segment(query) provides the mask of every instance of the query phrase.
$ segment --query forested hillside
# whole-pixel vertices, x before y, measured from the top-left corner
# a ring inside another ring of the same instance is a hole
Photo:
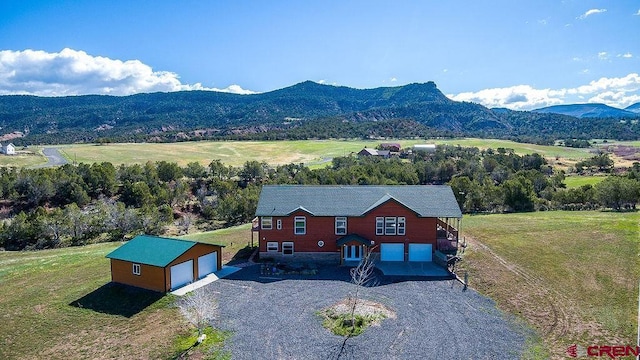
[[[286,88],[261,94],[243,95],[206,91],[141,94],[121,97],[107,96],[40,97],[30,96],[0,96],[0,135],[14,133],[13,142],[18,145],[57,143],[94,142],[180,141],[204,139],[296,139],[336,137],[367,138],[371,137],[456,136],[490,137],[548,144],[556,139],[576,138],[580,139],[603,138],[626,140],[640,138],[640,126],[637,120],[622,121],[612,118],[598,118],[580,119],[566,115],[511,111],[504,109],[491,110],[477,104],[452,101],[442,94],[433,82],[385,88],[361,89],[323,85],[308,81]]]

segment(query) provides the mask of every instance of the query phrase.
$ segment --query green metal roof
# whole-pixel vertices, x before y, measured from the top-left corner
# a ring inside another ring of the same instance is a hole
[[[197,244],[197,242],[186,240],[175,239],[144,235],[138,235],[113,251],[105,256],[108,258],[149,265],[161,267],[165,267],[178,257]]]
[[[420,217],[440,217],[461,218],[462,214],[451,188],[444,185],[406,185],[384,186],[315,186],[293,185],[265,185],[262,189],[255,216],[287,216],[298,210],[302,210],[313,216],[362,216],[388,201],[394,200],[413,211]]]

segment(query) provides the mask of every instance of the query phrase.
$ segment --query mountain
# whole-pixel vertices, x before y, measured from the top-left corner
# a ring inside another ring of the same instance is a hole
[[[176,141],[217,138],[224,139],[295,139],[341,137],[363,137],[466,136],[503,138],[526,141],[549,142],[559,138],[614,138],[635,139],[640,136],[637,122],[622,123],[608,119],[596,119],[585,121],[566,115],[496,109],[492,110],[475,103],[453,101],[445,96],[433,82],[410,84],[404,86],[363,89],[325,85],[307,81],[285,88],[260,94],[244,95],[207,91],[196,91],[142,94],[121,97],[92,95],[64,97],[0,96],[0,136],[10,133],[15,144],[92,142],[97,141]],[[15,140],[16,133],[25,136]]]
[[[633,104],[625,108],[624,110],[639,114],[640,114],[640,102]]]
[[[620,109],[603,104],[591,103],[585,104],[557,105],[533,110],[533,112],[544,113],[551,113],[562,114],[582,118],[630,118],[638,116],[635,112]]]

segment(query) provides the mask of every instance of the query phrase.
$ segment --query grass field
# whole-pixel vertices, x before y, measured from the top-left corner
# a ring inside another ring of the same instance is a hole
[[[589,212],[556,212],[464,216],[462,233],[470,240],[460,269],[469,271],[470,286],[497,301],[499,307],[522,318],[538,331],[544,344],[553,355],[562,356],[569,345],[575,343],[584,346],[595,344],[633,344],[635,339],[638,281],[640,277],[638,226],[637,213]],[[110,281],[109,261],[103,257],[120,243],[107,243],[80,247],[28,252],[0,252],[0,307],[3,311],[0,323],[0,359],[61,358],[69,359],[92,358],[167,358],[174,355],[174,341],[190,332],[173,306],[173,296],[152,298],[111,292],[105,285]],[[238,227],[184,236],[191,239],[225,245],[225,261],[231,260],[235,252],[244,249],[250,241],[250,224]]]
[[[0,167],[26,167],[43,164],[47,162],[46,158],[37,150],[32,152],[21,152],[15,155],[8,156],[0,154]]]
[[[419,143],[430,143],[467,146],[475,146],[481,148],[510,148],[519,154],[529,154],[535,152],[550,158],[561,158],[574,161],[587,158],[591,155],[585,150],[559,147],[524,144],[503,140],[479,139],[458,139],[456,140],[398,140],[376,141],[346,140],[265,141],[206,141],[198,142],[127,144],[94,145],[90,144],[60,146],[61,151],[69,160],[88,163],[107,161],[117,164],[145,163],[150,160],[157,161],[164,160],[178,163],[182,165],[195,161],[206,165],[214,159],[219,159],[227,165],[240,166],[249,160],[264,161],[272,165],[295,163],[304,163],[311,166],[324,164],[333,157],[356,153],[365,147],[374,147],[383,142],[399,142],[404,148]]]
[[[568,346],[575,343],[585,347],[593,344],[634,345],[636,338],[639,268],[638,261],[640,242],[638,235],[638,213],[570,212],[555,211],[522,214],[466,216],[463,221],[463,233],[477,241],[471,241],[464,257],[463,268],[469,271],[471,286],[496,300],[499,307],[524,319],[539,332],[546,346],[554,356],[562,357]]]
[[[576,188],[580,187],[584,185],[591,185],[593,186],[599,183],[606,178],[603,176],[567,176],[564,181],[568,189],[569,188]]]
[[[36,358],[59,359],[124,358],[147,359],[171,358],[175,353],[174,344],[176,339],[189,333],[189,328],[173,305],[173,295],[159,296],[154,293],[123,293],[106,286],[110,281],[110,269],[109,260],[103,257],[121,243],[106,243],[87,246],[29,252],[0,252],[0,331],[0,359],[32,359]],[[245,247],[250,239],[250,224],[239,227],[186,236],[201,241],[225,245],[223,252],[225,261],[232,259],[238,250]]]

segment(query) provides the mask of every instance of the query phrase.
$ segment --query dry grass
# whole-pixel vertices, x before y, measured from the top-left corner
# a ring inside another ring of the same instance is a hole
[[[290,141],[213,141],[166,143],[125,143],[104,145],[82,144],[61,146],[60,150],[68,159],[88,163],[107,161],[117,164],[145,163],[150,160],[157,161],[171,161],[183,165],[195,161],[205,165],[215,159],[219,159],[227,165],[240,166],[249,160],[264,161],[272,165],[295,163],[304,163],[311,166],[325,164],[326,160],[338,156],[345,156],[359,151],[365,147],[374,147],[383,142],[399,142],[404,148],[419,143],[433,143],[467,147],[474,146],[482,149],[491,148],[509,148],[521,155],[536,152],[550,159],[563,159],[569,162],[573,162],[590,157],[587,150],[519,143],[505,140],[483,139],[456,139],[454,140],[395,140],[373,141],[351,140],[312,140]]]
[[[557,212],[521,214],[469,216],[463,222],[467,236],[471,238],[461,270],[469,270],[471,286],[496,300],[498,306],[525,319],[541,336],[546,346],[555,357],[562,357],[568,345],[575,343],[587,346],[593,344],[635,344],[635,339],[638,284],[640,269],[637,264],[639,246],[637,213],[585,212]]]

